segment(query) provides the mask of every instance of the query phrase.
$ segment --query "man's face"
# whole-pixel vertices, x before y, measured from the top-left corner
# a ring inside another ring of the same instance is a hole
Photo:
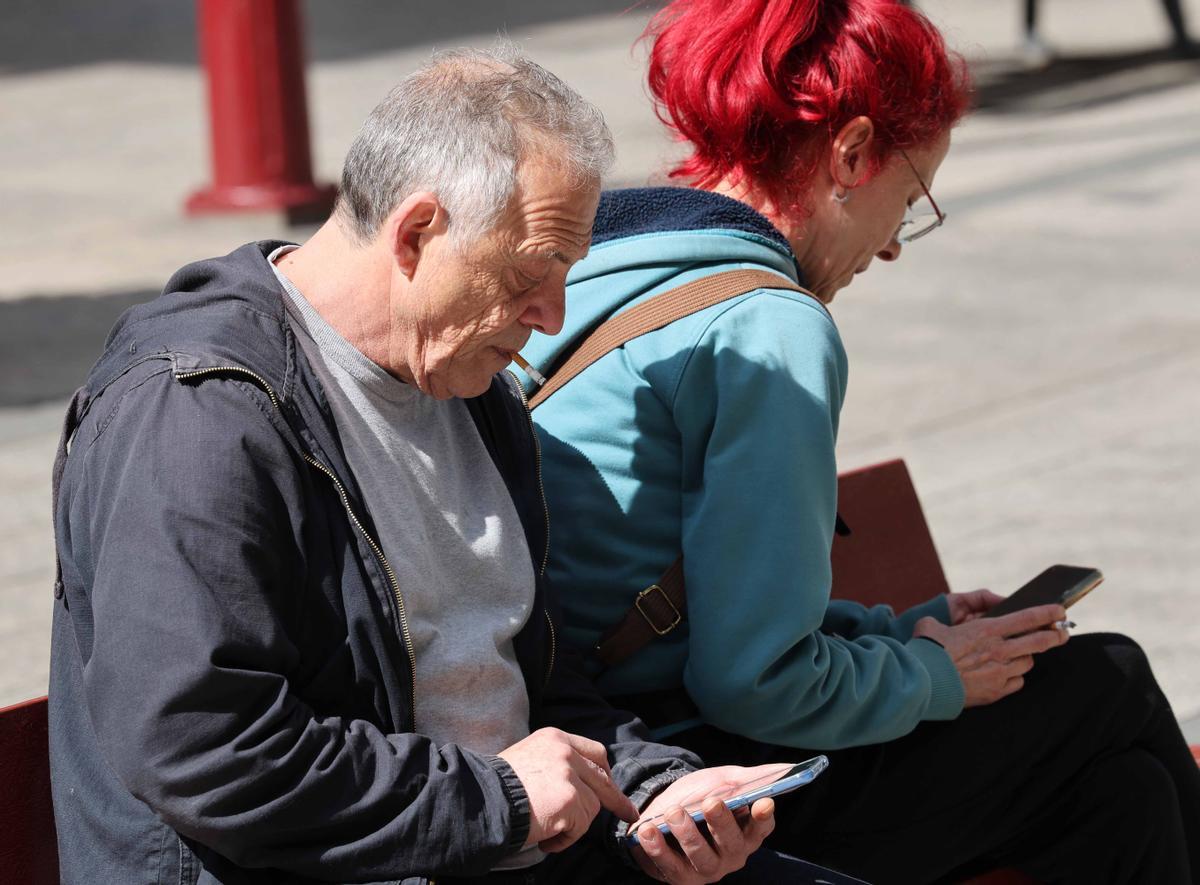
[[[520,165],[513,199],[493,230],[472,242],[454,246],[445,235],[431,239],[424,247],[409,296],[392,308],[405,316],[396,326],[407,330],[403,341],[394,341],[392,346],[401,348],[414,382],[423,391],[440,399],[477,396],[487,390],[493,375],[507,366],[535,330],[554,335],[561,330],[564,312],[566,274],[572,264],[587,254],[599,195],[599,181],[571,188],[568,175],[553,163],[532,156]]]

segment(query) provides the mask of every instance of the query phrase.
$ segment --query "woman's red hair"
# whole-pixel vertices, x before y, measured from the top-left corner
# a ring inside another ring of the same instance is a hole
[[[876,139],[870,169],[873,174],[896,148],[920,148],[936,142],[964,113],[969,102],[970,79],[962,56],[948,51],[939,32],[922,14],[890,0],[675,0],[654,17],[644,36],[653,41],[648,77],[659,117],[694,149],[670,174],[706,188],[724,180],[748,183],[782,209],[799,209],[822,156],[841,127],[858,115],[869,117],[875,125]]]

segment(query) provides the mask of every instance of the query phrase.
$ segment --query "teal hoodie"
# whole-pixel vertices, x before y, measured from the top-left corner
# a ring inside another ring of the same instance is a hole
[[[764,742],[813,749],[832,749],[883,742],[904,735],[923,720],[955,718],[963,706],[963,685],[948,655],[937,643],[911,637],[916,620],[928,614],[949,621],[945,596],[895,616],[889,607],[830,600],[830,547],[836,515],[835,440],[847,379],[846,357],[836,326],[824,308],[810,297],[783,289],[759,289],[693,314],[628,343],[597,361],[535,411],[550,516],[550,572],[567,616],[566,641],[586,651],[629,608],[638,592],[653,583],[682,550],[689,609],[685,624],[597,677],[603,692],[621,694],[685,687],[706,722]],[[601,200],[591,252],[568,276],[566,327],[557,337],[534,336],[523,355],[544,373],[598,323],[660,292],[705,275],[738,268],[765,269],[797,282],[796,265],[784,238],[767,220],[739,202],[698,190],[658,188],[606,192]],[[692,720],[658,730],[661,738],[696,723]]]

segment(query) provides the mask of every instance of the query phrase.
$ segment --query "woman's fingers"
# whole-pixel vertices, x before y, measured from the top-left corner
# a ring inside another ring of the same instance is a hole
[[[1065,631],[1053,628],[1049,629],[1042,628],[1021,636],[1013,637],[1004,641],[1003,646],[1006,656],[1012,659],[1039,654],[1048,650],[1064,644],[1068,641],[1069,635]]]
[[[1014,637],[1042,629],[1066,617],[1066,610],[1060,605],[1042,605],[1028,608],[982,622],[991,625],[996,635]]]
[[[1005,684],[999,697],[1005,697],[1018,691],[1024,686],[1024,678],[1020,676],[1009,678]]]

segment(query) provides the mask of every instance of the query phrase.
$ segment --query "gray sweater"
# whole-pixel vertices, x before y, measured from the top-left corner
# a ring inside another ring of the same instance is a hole
[[[341,336],[309,303],[273,262],[291,248],[283,247],[269,258],[287,296],[285,307],[296,338],[323,385],[349,463],[375,525],[385,555],[397,574],[416,657],[416,730],[440,744],[453,743],[480,753],[496,754],[529,734],[529,702],[512,641],[532,613],[535,580],[528,548],[514,504],[461,399],[438,400],[390,375]],[[510,858],[498,868],[522,867],[538,861],[542,854],[533,846]]]

